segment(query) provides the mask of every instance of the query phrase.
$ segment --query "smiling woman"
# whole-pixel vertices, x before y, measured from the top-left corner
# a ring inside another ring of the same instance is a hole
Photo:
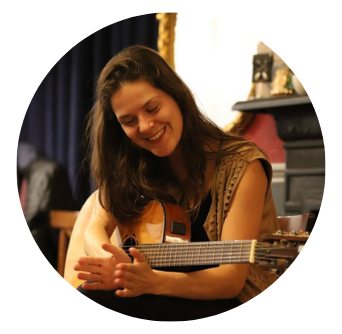
[[[134,82],[124,84],[118,91],[114,93],[111,99],[111,105],[115,114],[125,133],[134,143],[150,152],[156,156],[161,157],[170,156],[175,150],[181,138],[183,127],[183,122],[181,112],[175,100],[163,91],[152,86],[146,81],[139,80]]]
[[[189,271],[173,269],[159,270],[150,265],[143,252],[137,247],[129,248],[128,253],[110,242],[115,230],[119,230],[122,240],[131,242],[148,243],[146,236],[162,235],[160,242],[183,240],[182,236],[188,236],[188,241],[207,244],[214,241],[252,240],[260,238],[263,233],[273,233],[278,229],[275,210],[270,187],[272,173],[270,164],[263,152],[254,144],[246,141],[241,137],[224,131],[200,112],[191,91],[167,62],[154,50],[141,46],[132,46],[125,49],[110,60],[104,68],[98,80],[96,101],[89,116],[89,130],[92,143],[91,158],[92,173],[97,183],[98,189],[85,204],[74,227],[82,233],[85,256],[80,255],[73,269],[80,272],[78,278],[87,281],[78,287],[79,291],[95,301],[111,309],[127,314],[153,320],[188,320],[216,314],[233,308],[254,296],[275,281],[265,274],[260,285],[251,266],[243,260],[226,263],[213,263],[205,268],[196,266]],[[176,215],[150,219],[157,207],[156,203],[163,203],[161,212],[167,212],[166,207],[173,207]],[[171,258],[178,258],[176,249],[170,254]],[[161,224],[164,228],[162,233],[155,230]]]

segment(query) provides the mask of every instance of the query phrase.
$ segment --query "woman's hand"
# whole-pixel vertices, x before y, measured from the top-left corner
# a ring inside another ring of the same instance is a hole
[[[158,279],[158,275],[149,265],[141,252],[134,248],[130,248],[129,252],[134,259],[134,263],[131,262],[131,258],[121,249],[109,244],[105,244],[101,247],[112,255],[108,257],[81,257],[73,268],[77,271],[83,271],[76,276],[80,279],[90,281],[83,284],[82,287],[87,290],[113,290],[121,288],[115,292],[118,297],[133,297],[148,293],[153,293],[154,288]]]
[[[114,246],[110,244],[103,244],[102,248],[112,255],[105,257],[83,257],[79,259],[77,264],[74,266],[74,270],[82,272],[77,275],[77,277],[82,280],[91,281],[91,282],[82,284],[82,287],[87,290],[113,290],[121,287],[114,283],[114,274],[117,264],[122,263],[132,263],[130,258],[125,251],[120,248]]]
[[[144,294],[153,294],[158,283],[158,272],[152,270],[145,258],[141,252],[134,248],[130,248],[129,252],[134,259],[134,262],[129,264],[127,263],[120,263],[116,266],[116,270],[114,274],[115,278],[114,284],[123,288],[123,290],[118,290],[114,293],[119,297],[135,297]]]

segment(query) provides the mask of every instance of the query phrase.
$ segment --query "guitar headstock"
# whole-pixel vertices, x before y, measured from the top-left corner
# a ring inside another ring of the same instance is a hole
[[[308,239],[309,235],[307,232],[303,233],[287,232],[277,231],[276,233],[264,236],[264,238],[258,244],[256,248],[255,255],[255,263],[264,269],[271,269],[275,271],[280,274],[282,273],[291,265],[298,255]]]

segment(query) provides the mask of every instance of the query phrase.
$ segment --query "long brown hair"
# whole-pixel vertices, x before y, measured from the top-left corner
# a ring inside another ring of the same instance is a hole
[[[244,142],[242,138],[226,133],[201,113],[190,90],[176,73],[156,51],[142,46],[132,46],[125,49],[110,60],[102,71],[97,82],[96,101],[89,115],[88,126],[91,144],[91,170],[99,191],[99,199],[102,206],[121,222],[136,215],[149,200],[156,198],[175,202],[187,208],[193,203],[192,207],[195,211],[199,207],[201,200],[201,192],[205,176],[206,162],[208,158],[217,159],[218,153],[213,150],[204,149],[211,143],[219,143],[223,141],[237,141],[241,147]],[[130,139],[125,134],[115,116],[110,104],[110,98],[123,84],[138,80],[145,80],[155,87],[162,90],[171,96],[178,103],[183,119],[183,131],[180,143],[184,160],[188,175],[186,184],[180,184],[173,174],[165,158],[160,158],[132,143]],[[232,147],[231,152],[223,152],[227,155],[235,153],[237,149]]]

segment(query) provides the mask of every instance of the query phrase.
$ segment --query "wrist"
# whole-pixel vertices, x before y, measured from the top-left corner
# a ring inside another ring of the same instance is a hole
[[[152,290],[152,294],[157,295],[171,296],[174,289],[171,286],[175,284],[176,278],[177,273],[173,272],[169,272],[158,270],[153,270],[154,273],[156,278],[153,285]]]
[[[163,271],[153,269],[152,271],[153,271],[155,278],[154,282],[151,287],[152,289],[151,293],[155,295],[164,295],[163,291],[165,291],[165,286],[164,288],[165,281],[164,274],[163,276]]]

